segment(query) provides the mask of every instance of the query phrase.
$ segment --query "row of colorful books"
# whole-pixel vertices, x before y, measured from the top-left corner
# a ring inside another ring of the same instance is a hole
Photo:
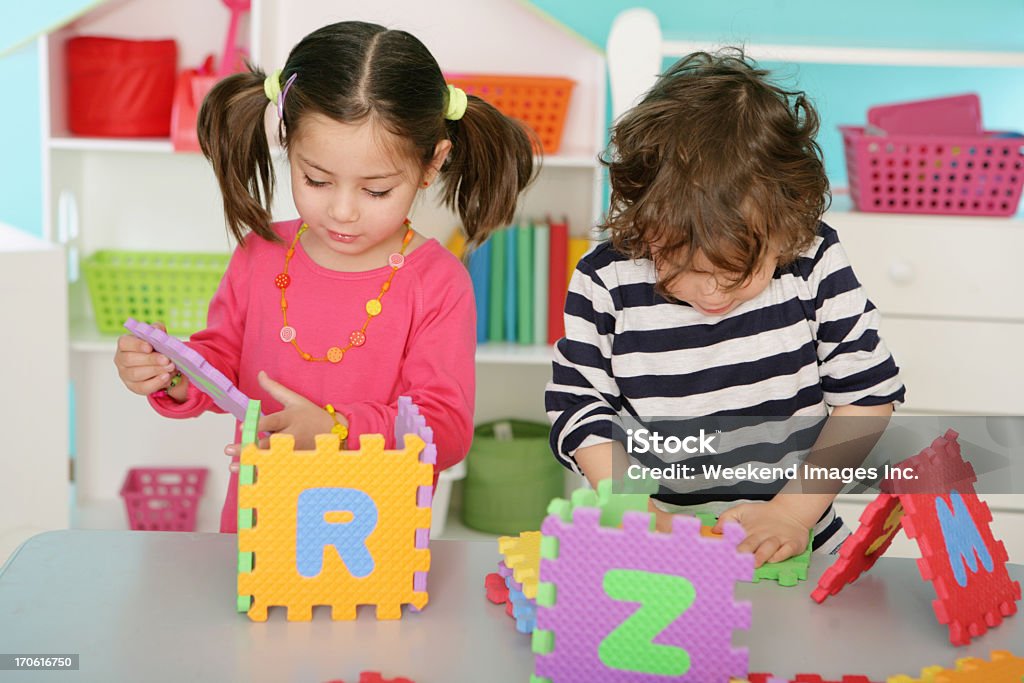
[[[467,265],[472,279],[476,299],[478,343],[493,342],[510,342],[522,344],[553,344],[564,335],[563,309],[569,281],[577,263],[590,247],[591,242],[585,238],[570,237],[567,221],[524,221],[497,231],[483,244],[469,255]],[[447,245],[460,258],[464,256],[465,243],[459,230]]]

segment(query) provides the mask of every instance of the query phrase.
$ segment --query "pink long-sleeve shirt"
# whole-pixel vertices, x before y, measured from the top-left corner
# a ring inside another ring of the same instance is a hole
[[[434,239],[409,252],[382,300],[382,312],[368,323],[365,345],[348,350],[340,363],[303,361],[292,344],[281,341],[281,293],[273,280],[284,269],[285,253],[302,222],[295,220],[273,224],[284,243],[272,243],[251,234],[235,252],[209,308],[207,328],[198,332],[187,342],[249,397],[261,400],[264,415],[279,411],[282,406],[259,387],[256,374],[262,369],[273,379],[321,406],[329,403],[348,418],[350,448],[364,433],[385,435],[386,448],[395,448],[393,431],[399,395],[410,395],[433,431],[437,452],[435,475],[465,458],[472,440],[475,391],[475,307],[471,281],[463,264]],[[299,243],[289,266],[291,282],[287,289],[288,322],[296,331],[296,339],[305,351],[322,357],[331,346],[346,347],[351,332],[360,329],[366,319],[365,301],[377,297],[391,270],[387,265],[365,272],[338,272],[321,267],[312,260]],[[194,418],[207,410],[222,412],[209,397],[190,384],[185,402],[177,403],[162,391],[148,397],[158,414],[173,418]],[[237,474],[232,473],[221,518],[221,532],[236,532]],[[219,444],[210,447],[219,454]]]

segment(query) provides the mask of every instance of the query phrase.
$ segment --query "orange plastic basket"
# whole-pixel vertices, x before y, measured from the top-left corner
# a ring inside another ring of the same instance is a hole
[[[566,78],[550,77],[471,74],[445,74],[448,83],[485,100],[507,116],[520,120],[536,132],[545,154],[556,154],[560,147],[564,125],[575,81]]]

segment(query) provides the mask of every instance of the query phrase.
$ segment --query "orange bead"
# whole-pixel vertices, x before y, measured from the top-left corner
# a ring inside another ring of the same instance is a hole
[[[334,364],[340,362],[348,349],[365,345],[367,338],[365,332],[371,319],[382,312],[381,297],[389,291],[394,275],[405,262],[404,251],[415,235],[407,217],[404,222],[407,229],[403,239],[401,251],[389,255],[388,262],[392,269],[391,274],[382,284],[380,293],[377,297],[366,302],[365,307],[368,316],[361,329],[350,332],[349,343],[345,348],[334,346],[328,349],[325,357],[314,357],[300,348],[295,341],[298,332],[288,324],[286,290],[290,285],[292,280],[287,271],[291,259],[294,255],[299,240],[309,227],[305,223],[301,226],[287,251],[283,270],[274,278],[275,286],[281,290],[281,308],[284,325],[280,330],[279,335],[282,341],[293,344],[304,361],[329,361]]]

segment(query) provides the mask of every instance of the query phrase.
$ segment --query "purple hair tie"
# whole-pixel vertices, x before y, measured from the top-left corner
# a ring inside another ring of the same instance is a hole
[[[289,90],[298,75],[296,71],[288,78],[277,99],[277,107],[279,119],[283,121],[284,117],[284,105],[286,96]]]

